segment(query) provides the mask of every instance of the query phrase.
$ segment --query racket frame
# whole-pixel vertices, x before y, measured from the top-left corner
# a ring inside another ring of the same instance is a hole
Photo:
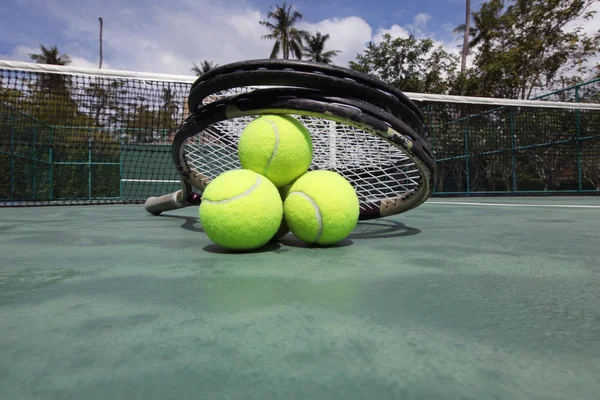
[[[275,114],[288,114],[319,118],[345,124],[372,134],[397,147],[412,160],[419,170],[422,181],[420,190],[407,192],[401,195],[371,203],[361,203],[360,220],[377,218],[406,211],[416,207],[426,200],[431,194],[435,171],[435,163],[425,140],[401,119],[369,103],[359,99],[334,96],[328,96],[325,92],[313,89],[284,87],[261,89],[227,97],[202,105],[198,105],[196,110],[185,120],[176,132],[172,146],[172,159],[181,178],[182,188],[174,193],[149,198],[146,203],[146,210],[150,213],[156,215],[166,211],[201,204],[201,195],[193,191],[194,187],[202,192],[210,182],[210,178],[205,174],[190,167],[185,157],[185,140],[201,133],[213,124],[234,118]]]

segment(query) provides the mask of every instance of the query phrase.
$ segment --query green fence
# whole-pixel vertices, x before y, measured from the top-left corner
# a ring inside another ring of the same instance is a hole
[[[171,117],[165,118],[160,107],[131,106],[93,112],[106,102],[91,103],[84,98],[74,107],[68,97],[32,91],[30,95],[4,90],[0,87],[0,148],[0,204],[29,204],[120,202],[142,202],[149,196],[168,193],[180,187],[179,178],[172,164],[168,136],[174,131],[163,127],[174,125]],[[598,102],[600,79],[548,94],[527,105],[507,105],[502,103],[455,101],[444,99],[415,101],[426,116],[438,168],[434,195],[462,195],[600,194],[600,110],[591,108],[573,108],[571,103]],[[542,107],[548,101],[563,101],[563,106]],[[55,125],[70,122],[83,121],[79,127]],[[176,121],[181,120],[181,108],[172,114]],[[135,105],[142,101],[132,97]],[[100,122],[105,128],[93,127]],[[148,88],[149,93],[159,92]]]
[[[550,194],[600,194],[600,110],[580,108],[554,107],[543,107],[488,104],[454,104],[439,102],[418,102],[428,119],[431,144],[435,151],[438,170],[434,195],[517,195]],[[600,79],[598,79],[548,94],[535,100],[541,103],[552,101],[597,103],[600,92]]]
[[[151,196],[179,188],[179,178],[173,167],[169,144],[136,144],[127,142],[136,135],[133,129],[104,129],[51,126],[10,107],[0,105],[0,141],[3,145],[0,151],[0,173],[5,177],[0,184],[0,202],[74,202],[139,201]],[[159,132],[166,136],[167,130]]]

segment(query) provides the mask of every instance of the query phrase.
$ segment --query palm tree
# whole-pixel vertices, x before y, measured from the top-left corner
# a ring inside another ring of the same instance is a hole
[[[275,20],[274,24],[268,21],[259,21],[259,23],[267,28],[272,33],[261,36],[264,39],[276,40],[271,53],[270,58],[276,58],[281,53],[284,59],[289,59],[291,56],[301,60],[303,53],[303,40],[307,39],[309,35],[306,31],[295,28],[295,26],[302,18],[302,14],[296,10],[292,11],[292,6],[287,6],[285,1],[282,6],[276,6],[276,9],[271,11],[267,14],[267,19],[273,18]]]
[[[310,60],[310,61],[328,64],[333,64],[332,58],[342,52],[338,50],[324,51],[325,47],[325,42],[330,38],[329,34],[322,35],[320,32],[316,32],[316,34],[309,36],[306,41],[306,44],[303,48],[304,53],[302,54]]]
[[[37,63],[43,64],[62,65],[69,65],[71,62],[71,58],[66,54],[60,55],[56,45],[48,49],[44,45],[40,45],[41,54],[36,54],[30,53],[29,55],[31,59]]]
[[[61,94],[66,95],[71,81],[64,75],[52,74],[40,74],[38,84],[41,91],[48,93]],[[65,66],[71,64],[71,59],[69,55],[65,54],[60,54],[56,46],[50,47],[48,50],[44,45],[40,45],[41,54],[30,53],[29,56],[34,62],[41,64],[47,64]]]
[[[475,47],[484,40],[485,34],[478,29],[479,23],[478,25],[479,20],[480,20],[478,16],[474,15],[472,21],[470,21],[469,31],[469,35],[468,35],[471,39],[468,44],[469,48]],[[459,32],[462,36],[465,33],[467,28],[465,22],[453,28],[453,33],[458,34]]]
[[[201,63],[200,67],[194,63],[193,62],[193,67],[190,69],[198,76],[202,75],[205,73],[219,66],[217,65],[219,64],[213,64],[213,61],[209,61],[205,60]]]
[[[162,105],[161,107],[169,118],[175,117],[179,110],[179,105],[176,98],[175,99],[175,94],[173,90],[169,88],[163,88],[162,101]]]

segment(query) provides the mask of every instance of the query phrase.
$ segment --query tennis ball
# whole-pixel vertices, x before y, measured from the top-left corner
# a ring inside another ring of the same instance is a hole
[[[332,245],[346,238],[356,226],[359,218],[359,203],[357,195],[352,185],[341,175],[335,172],[326,170],[317,170],[308,172],[296,180],[290,188],[283,206],[284,218],[292,233],[301,240],[309,244]]]
[[[199,215],[203,230],[212,241],[225,249],[237,251],[253,250],[261,247],[271,240],[280,227],[283,216],[283,206],[279,191],[267,178],[253,171],[242,169],[238,169],[222,173],[206,186],[199,209]]]
[[[313,151],[312,141],[308,129],[297,119],[288,115],[265,115],[255,119],[247,125],[241,134],[238,144],[238,156],[243,169],[249,169],[265,176],[279,188],[291,183],[307,171],[312,161]]]

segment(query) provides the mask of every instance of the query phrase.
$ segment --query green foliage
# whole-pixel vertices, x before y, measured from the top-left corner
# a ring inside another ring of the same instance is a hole
[[[590,65],[593,56],[597,55],[600,47],[600,31],[592,36],[586,35],[584,28],[573,23],[580,18],[587,22],[595,16],[589,7],[595,0],[489,0],[481,5],[479,10],[472,13],[472,26],[469,31],[469,52],[473,58],[473,66],[460,73],[458,67],[461,59],[445,52],[441,47],[435,48],[431,39],[416,39],[413,35],[406,38],[393,38],[386,34],[380,44],[371,42],[348,66],[352,69],[373,75],[407,92],[435,93],[527,99],[536,91],[541,91],[556,87],[564,87],[600,76],[600,65]],[[466,28],[464,22],[454,29],[455,33],[464,33]]]
[[[58,74],[26,74],[17,76],[10,72],[0,78],[0,172],[9,178],[0,183],[0,199],[35,200],[119,197],[120,189],[122,145],[126,143],[164,143],[168,134],[176,130],[181,107],[172,89],[164,89],[155,96],[144,97],[144,92],[132,92],[124,80],[105,81]],[[35,61],[66,65],[69,60],[68,55],[59,55],[57,48],[46,49],[42,45],[42,54],[31,56]]]
[[[124,120],[125,136],[121,139],[126,143],[132,142],[137,143],[148,143],[165,140],[166,133],[176,128],[176,125],[173,114],[166,109],[152,110],[149,105],[139,105],[126,115]]]
[[[567,25],[578,18],[590,19],[594,14],[587,10],[594,0],[514,0],[507,6],[503,0],[491,0],[483,4],[478,12],[474,13],[478,31],[480,45],[475,54],[474,66],[477,74],[485,84],[478,87],[477,95],[525,99],[530,97],[534,89],[543,89],[559,82],[563,76],[570,72],[581,74],[587,73],[585,63],[597,50],[600,44],[597,38],[586,37],[582,27],[566,30]]]
[[[119,99],[125,97],[127,92],[124,81],[117,80],[110,83],[109,85],[99,83],[93,83],[84,89],[86,102],[85,106],[89,109],[94,122],[93,126],[100,127],[114,126],[124,119],[125,107]]]
[[[209,71],[219,66],[212,61],[203,60],[200,66],[199,66],[194,63],[193,64],[193,68],[192,66],[191,71],[195,73],[196,76],[200,76]]]
[[[70,56],[65,54],[61,55],[56,45],[49,48],[47,48],[43,45],[40,45],[40,53],[30,53],[29,55],[32,61],[42,64],[59,65],[68,65],[72,62]]]
[[[333,58],[342,51],[337,50],[333,50],[325,51],[325,46],[327,41],[330,37],[329,33],[324,35],[319,32],[314,33],[316,34],[312,34],[307,37],[303,50],[304,51],[303,56],[310,60],[310,61],[328,64],[333,64]]]
[[[386,33],[380,43],[370,42],[362,54],[358,54],[355,61],[350,62],[351,69],[372,75],[406,92],[415,92],[444,94],[450,91],[455,83],[459,58],[445,51],[441,46],[435,47],[432,39],[417,39],[412,35],[407,38],[394,38]]]

